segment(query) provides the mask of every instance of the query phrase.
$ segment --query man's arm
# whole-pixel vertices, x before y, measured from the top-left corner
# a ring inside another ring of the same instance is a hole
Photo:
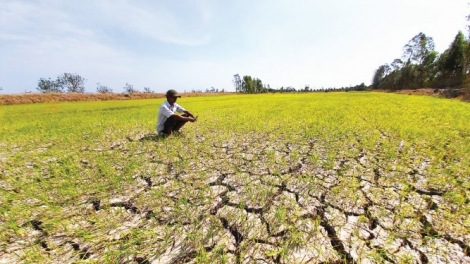
[[[177,108],[177,112],[183,113],[187,116],[189,116],[189,119],[181,119],[177,117],[176,116],[176,120],[188,121],[193,122],[197,120],[197,119],[192,113],[180,106],[181,105],[176,104]],[[180,116],[183,117],[185,116]]]
[[[188,111],[187,110],[183,111],[184,113],[191,117],[196,118]]]
[[[197,119],[193,116],[189,114],[188,115],[190,116],[186,117],[181,115],[174,114],[172,115],[176,120],[185,121],[195,122]],[[187,112],[189,111],[185,111],[185,113]]]

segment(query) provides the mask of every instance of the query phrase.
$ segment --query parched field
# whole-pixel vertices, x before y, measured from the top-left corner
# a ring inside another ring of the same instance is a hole
[[[316,93],[296,94],[234,95],[182,98],[177,102],[199,116],[199,120],[184,127],[182,135],[161,139],[154,135],[156,112],[163,99],[0,106],[0,263],[470,263],[470,104],[437,98],[379,93]]]

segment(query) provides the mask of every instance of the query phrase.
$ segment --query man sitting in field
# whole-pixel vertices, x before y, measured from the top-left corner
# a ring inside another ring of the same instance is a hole
[[[177,99],[181,97],[175,90],[168,90],[166,94],[167,100],[160,106],[158,116],[157,127],[157,131],[159,135],[167,136],[171,135],[173,131],[179,132],[180,129],[187,121],[194,122],[197,120],[191,113],[176,103]],[[174,112],[183,113],[185,114],[179,115]]]

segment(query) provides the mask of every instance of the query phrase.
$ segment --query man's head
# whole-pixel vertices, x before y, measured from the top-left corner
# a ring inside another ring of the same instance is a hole
[[[172,104],[176,102],[177,98],[181,97],[178,93],[178,92],[172,89],[171,89],[167,91],[166,96],[167,99],[170,104]]]

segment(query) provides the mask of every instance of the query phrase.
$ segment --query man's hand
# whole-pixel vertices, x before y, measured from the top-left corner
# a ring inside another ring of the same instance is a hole
[[[191,113],[189,111],[185,111],[183,112],[187,115],[186,120],[192,122],[198,121],[197,120],[197,115],[196,117]]]
[[[185,114],[190,117],[195,118],[193,114],[188,111],[184,111]]]

